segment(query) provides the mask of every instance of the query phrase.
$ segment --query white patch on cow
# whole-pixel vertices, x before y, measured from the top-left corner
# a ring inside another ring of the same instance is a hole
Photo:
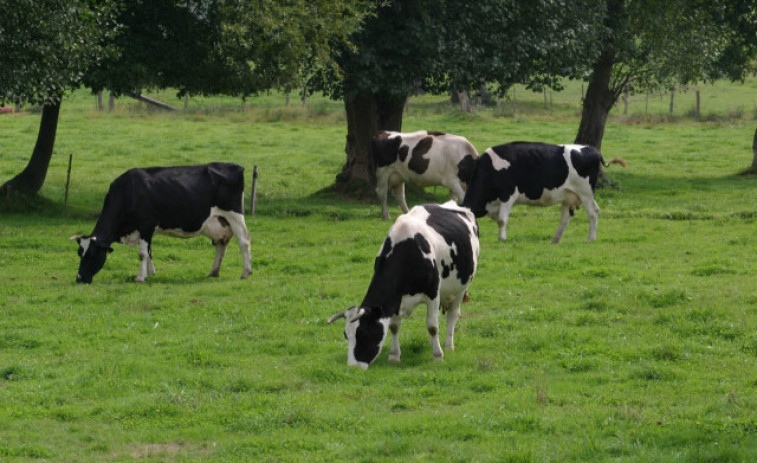
[[[135,246],[139,244],[140,244],[140,236],[139,232],[135,230],[135,231],[128,235],[127,235],[120,237],[120,243],[130,246]]]
[[[511,166],[510,162],[505,159],[501,158],[495,151],[491,149],[487,149],[486,154],[488,154],[491,160],[493,168],[497,171],[504,170],[502,169],[507,169]]]
[[[82,256],[84,256],[87,252],[91,243],[92,238],[88,238],[82,238],[79,240],[79,244],[82,248]]]

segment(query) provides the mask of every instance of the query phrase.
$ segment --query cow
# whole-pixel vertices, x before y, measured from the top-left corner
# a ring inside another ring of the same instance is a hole
[[[438,132],[420,131],[408,133],[381,131],[372,138],[372,155],[376,173],[376,191],[382,206],[382,219],[389,220],[387,193],[390,188],[404,214],[409,210],[405,198],[405,182],[423,187],[435,185],[443,185],[449,189],[452,197],[458,202],[462,201],[466,186],[474,171],[479,154],[475,147],[465,138],[461,136]]]
[[[600,151],[589,145],[560,145],[524,142],[516,142],[488,148],[478,161],[476,171],[468,187],[462,205],[471,209],[477,218],[487,215],[497,220],[499,227],[499,240],[505,241],[507,237],[506,228],[511,208],[516,204],[546,206],[562,203],[561,221],[551,243],[558,243],[577,206],[584,205],[590,222],[588,241],[595,241],[599,208],[593,196],[601,166],[607,167],[615,163],[627,166],[622,158],[614,158],[606,164]]]
[[[389,330],[392,334],[392,343],[389,355],[389,361],[400,362],[399,331],[402,317],[408,317],[417,305],[425,302],[427,309],[426,323],[434,359],[441,360],[444,355],[439,342],[439,308],[445,309],[447,322],[446,348],[454,351],[454,331],[462,303],[476,271],[479,251],[478,228],[476,220],[471,212],[450,201],[442,205],[433,204],[417,206],[399,217],[391,228],[375,260],[373,277],[361,305],[336,314],[328,320],[329,325],[339,318],[346,318],[344,335],[348,342],[348,365],[357,366],[365,370],[378,357]]]
[[[79,244],[80,263],[76,281],[80,283],[91,283],[93,277],[104,265],[107,254],[113,251],[110,244],[117,242],[133,246],[138,244],[141,263],[136,282],[144,282],[149,274],[156,274],[152,258],[151,241],[155,232],[185,239],[201,235],[208,236],[215,246],[216,254],[212,268],[207,276],[217,277],[227,245],[232,236],[236,237],[244,262],[242,278],[247,278],[251,272],[250,239],[243,213],[244,168],[236,164],[215,162],[204,165],[165,167],[135,168],[128,170],[113,181],[105,198],[102,211],[91,234],[70,237]]]

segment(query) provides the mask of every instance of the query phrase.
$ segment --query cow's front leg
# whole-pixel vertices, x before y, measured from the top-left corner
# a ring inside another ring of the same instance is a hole
[[[509,218],[510,211],[515,202],[516,198],[517,197],[513,196],[506,202],[500,202],[499,210],[497,220],[499,231],[498,239],[501,241],[506,241],[507,237],[507,226]]]
[[[551,242],[553,244],[559,243],[564,232],[571,219],[570,206],[569,202],[563,202],[561,210],[561,217],[559,225],[557,230]]]
[[[205,277],[218,277],[221,264],[227,248],[228,241],[224,240],[219,240],[214,243],[216,251],[216,253],[213,265],[210,271]]]
[[[140,239],[139,244],[139,250],[138,252],[140,260],[140,270],[138,275],[134,281],[137,282],[144,282],[148,276],[148,272],[152,272],[149,274],[154,274],[155,272],[154,266],[150,254],[150,244],[148,241]]]
[[[433,353],[434,359],[438,361],[443,359],[444,355],[439,340],[439,315],[440,301],[438,295],[437,298],[428,302],[427,305],[427,327],[430,342]]]
[[[389,329],[392,335],[392,342],[391,347],[389,353],[389,361],[394,362],[399,362],[401,354],[399,340],[399,333],[401,325],[401,319],[399,316],[395,316],[390,319]]]
[[[388,188],[389,190],[387,179],[377,176],[377,186],[375,190],[380,201],[381,206],[382,210],[382,219],[388,221],[390,218],[388,210],[387,200]]]
[[[402,182],[393,186],[392,187],[392,193],[395,198],[400,206],[403,213],[408,213],[409,209],[406,202],[405,193],[405,186],[404,182]]]

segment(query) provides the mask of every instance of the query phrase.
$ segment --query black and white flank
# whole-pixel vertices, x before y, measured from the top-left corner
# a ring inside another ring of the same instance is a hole
[[[82,283],[91,283],[93,277],[104,265],[108,253],[112,251],[111,244],[117,241],[128,245],[138,245],[141,264],[139,273],[135,281],[144,282],[148,275],[155,274],[151,244],[153,234],[159,233],[182,238],[204,235],[211,239],[216,249],[215,260],[208,276],[218,276],[222,260],[231,237],[236,237],[244,262],[242,278],[248,277],[251,272],[250,239],[243,213],[244,167],[229,163],[213,163],[205,165],[170,167],[135,168],[126,171],[112,182],[105,198],[102,212],[91,235],[78,235],[70,238],[79,244],[80,263],[76,281]]]
[[[465,137],[440,132],[420,131],[408,133],[381,131],[372,138],[372,156],[376,171],[377,186],[376,191],[381,203],[383,220],[390,220],[387,205],[387,194],[390,189],[405,214],[409,211],[405,198],[405,182],[423,187],[440,185],[448,188],[452,197],[458,202],[462,201],[466,186],[474,172],[478,151]]]
[[[440,308],[446,311],[447,322],[446,349],[454,350],[454,329],[460,313],[460,306],[476,271],[479,251],[478,229],[475,217],[470,211],[451,201],[442,205],[420,205],[397,218],[375,260],[373,277],[361,305],[330,317],[329,324],[340,318],[346,318],[345,336],[348,342],[348,364],[365,369],[378,357],[388,332],[392,332],[392,343],[388,359],[397,363],[400,359],[399,330],[402,317],[408,317],[417,305],[424,302],[427,307],[426,323],[434,358],[440,361],[444,356],[439,339],[439,322]]]
[[[588,241],[595,241],[599,211],[594,194],[601,166],[609,167],[613,162],[626,166],[625,160],[616,157],[607,164],[597,148],[581,145],[556,145],[540,143],[516,142],[488,148],[479,159],[475,173],[469,185],[462,205],[471,209],[477,218],[487,215],[496,220],[499,226],[499,239],[504,241],[507,237],[506,227],[511,209],[515,204],[546,206],[562,203],[561,221],[551,243],[558,243],[576,208],[583,204],[589,219]]]

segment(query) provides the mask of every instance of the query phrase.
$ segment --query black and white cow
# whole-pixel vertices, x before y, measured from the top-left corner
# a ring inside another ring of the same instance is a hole
[[[562,213],[559,226],[551,242],[558,243],[576,207],[583,205],[587,212],[590,224],[588,241],[595,241],[599,208],[593,196],[600,170],[600,164],[606,167],[613,163],[626,164],[624,160],[616,157],[606,164],[597,148],[581,145],[556,145],[540,143],[516,142],[489,148],[479,159],[474,177],[469,185],[462,205],[471,209],[477,218],[488,215],[499,222],[499,240],[507,240],[506,228],[511,208],[516,204],[546,206],[562,203]]]
[[[149,274],[155,274],[150,243],[155,232],[182,238],[187,238],[202,235],[210,237],[216,248],[216,256],[211,270],[207,276],[217,276],[228,243],[232,236],[236,236],[244,261],[243,279],[251,274],[250,239],[243,213],[244,167],[230,163],[212,163],[205,165],[169,167],[135,168],[127,171],[112,182],[105,198],[102,212],[91,235],[71,237],[79,244],[80,265],[76,281],[82,283],[91,283],[93,277],[104,265],[107,253],[112,252],[111,244],[117,241],[129,245],[139,245],[140,271],[134,281],[143,282]]]
[[[409,133],[382,131],[375,135],[372,141],[372,155],[376,170],[377,185],[376,191],[381,202],[383,220],[389,220],[387,205],[387,193],[390,188],[404,213],[409,210],[405,200],[405,182],[411,183],[422,187],[440,185],[447,187],[452,195],[458,202],[462,200],[465,193],[465,188],[474,171],[478,153],[474,146],[465,137],[437,132],[420,131]]]
[[[450,201],[442,205],[428,205],[416,206],[408,213],[400,216],[390,230],[375,260],[373,277],[361,305],[330,317],[329,324],[340,318],[346,318],[345,336],[348,341],[348,364],[366,369],[378,356],[389,330],[392,334],[392,345],[389,355],[389,361],[399,362],[400,358],[399,333],[401,318],[409,316],[417,305],[424,302],[427,307],[426,323],[434,358],[441,361],[443,354],[439,340],[439,307],[447,311],[447,326],[446,349],[454,350],[454,331],[463,299],[476,271],[479,249],[477,221],[471,212]]]

